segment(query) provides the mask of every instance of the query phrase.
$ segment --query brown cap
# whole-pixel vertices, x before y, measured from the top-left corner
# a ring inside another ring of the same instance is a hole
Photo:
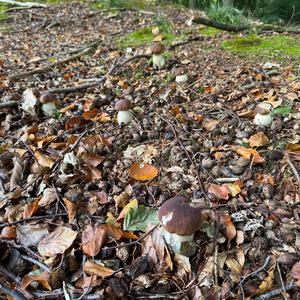
[[[188,73],[186,68],[182,67],[175,69],[175,74],[176,76],[180,76]]]
[[[44,104],[47,103],[51,102],[55,102],[57,99],[56,95],[52,93],[45,93],[43,94],[42,94],[40,98],[40,102]]]
[[[202,208],[194,207],[189,200],[182,196],[178,196],[173,198],[172,198],[163,203],[159,210],[159,219],[162,224],[167,231],[171,233],[175,233],[179,235],[186,236],[190,235],[200,229],[202,216],[201,209]]]
[[[150,50],[152,54],[158,55],[164,52],[165,48],[164,45],[158,42],[154,42],[150,47]]]
[[[272,109],[272,104],[270,103],[263,102],[259,104],[258,104],[255,109],[255,112],[261,115],[268,115]]]
[[[128,100],[122,100],[118,101],[115,105],[115,110],[120,111],[125,111],[130,109],[131,107],[131,102]]]

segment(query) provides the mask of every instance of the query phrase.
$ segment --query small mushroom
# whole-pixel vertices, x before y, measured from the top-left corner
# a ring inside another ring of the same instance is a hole
[[[173,198],[172,198],[163,203],[159,210],[159,219],[164,228],[163,229],[163,236],[166,242],[175,253],[178,253],[186,256],[190,256],[194,251],[194,246],[192,242],[194,237],[195,232],[200,229],[202,217],[202,212],[201,208],[195,206],[186,198],[182,196],[178,196]]]
[[[158,42],[155,42],[151,45],[150,49],[151,53],[153,56],[153,67],[155,67],[159,68],[159,69],[163,67],[165,63],[165,60],[163,56],[163,53],[165,49],[164,45]]]
[[[264,127],[266,127],[271,126],[271,125],[273,121],[273,107],[271,103],[263,102],[259,104],[258,104],[255,110],[256,114],[254,119],[254,123],[257,125]]]
[[[175,77],[176,75],[175,81],[179,83],[186,82],[188,81],[188,73],[186,69],[184,68],[179,68],[175,70]]]
[[[131,106],[131,102],[128,100],[120,100],[115,104],[115,108],[118,112],[117,119],[119,125],[124,125],[129,123],[132,119],[132,113],[130,110]]]
[[[42,109],[45,114],[49,116],[50,116],[54,115],[57,110],[56,104],[55,103],[57,99],[56,95],[52,93],[45,93],[40,96],[40,101],[42,104]]]

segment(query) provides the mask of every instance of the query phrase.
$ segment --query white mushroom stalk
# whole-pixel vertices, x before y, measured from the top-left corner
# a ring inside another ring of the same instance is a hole
[[[127,111],[119,111],[117,115],[117,120],[119,125],[125,125],[131,122],[131,121],[133,117],[132,112],[129,110],[125,110]]]
[[[254,124],[255,124],[259,126],[266,127],[272,126],[271,125],[273,121],[273,108],[272,104],[264,102],[262,102],[256,107],[255,112],[256,110],[256,115],[254,119]]]
[[[158,55],[153,54],[153,67],[155,67],[159,68],[159,69],[163,67],[165,63],[165,60],[162,54]]]
[[[176,77],[175,81],[179,83],[186,82],[188,81],[188,77],[187,74],[182,74],[184,75],[180,75],[176,76]]]

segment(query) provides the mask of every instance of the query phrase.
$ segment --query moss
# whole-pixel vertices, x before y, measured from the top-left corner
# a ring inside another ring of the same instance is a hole
[[[221,45],[223,49],[242,54],[248,54],[257,56],[261,58],[267,57],[279,60],[284,60],[289,58],[293,58],[300,59],[300,40],[291,37],[283,36],[275,36],[261,37],[254,35],[250,35],[245,37],[224,41]]]
[[[153,37],[152,30],[149,26],[148,28],[143,28],[135,31],[124,36],[119,39],[117,43],[119,48],[136,47],[142,46],[144,45],[151,44],[153,40]],[[164,43],[167,44],[171,44],[171,42],[175,40],[175,36],[173,34],[169,33],[163,33],[163,34],[165,38]]]
[[[210,36],[215,35],[220,32],[222,31],[213,27],[205,27],[200,29],[200,33],[205,36]]]

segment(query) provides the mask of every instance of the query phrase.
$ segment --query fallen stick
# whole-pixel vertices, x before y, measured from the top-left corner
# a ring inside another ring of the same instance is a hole
[[[51,69],[56,66],[60,66],[65,64],[71,61],[75,60],[80,57],[90,52],[95,46],[100,44],[102,41],[103,40],[99,41],[92,46],[88,48],[87,48],[80,52],[74,55],[64,59],[50,64],[44,67],[34,69],[34,70],[27,71],[19,73],[9,76],[10,81],[11,80],[14,80],[29,76],[36,74],[43,73]]]
[[[0,3],[4,3],[16,6],[30,8],[47,8],[48,6],[49,5],[39,3],[29,2],[21,2],[13,0],[0,0]]]
[[[283,288],[276,289],[261,295],[258,297],[254,298],[254,300],[263,300],[272,299],[273,297],[278,295],[284,292],[284,290],[286,291],[298,288],[299,290],[299,286],[295,283],[289,283]]]

